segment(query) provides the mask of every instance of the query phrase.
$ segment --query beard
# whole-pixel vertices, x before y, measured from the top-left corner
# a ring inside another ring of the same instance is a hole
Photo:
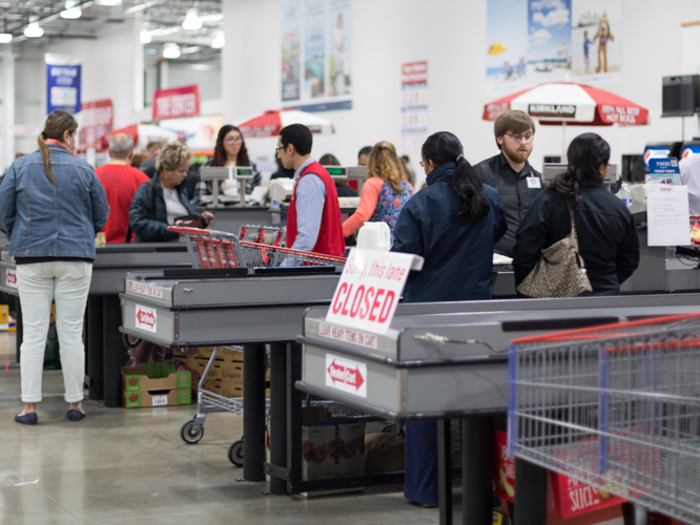
[[[532,145],[520,145],[515,149],[510,148],[508,144],[504,141],[502,145],[502,150],[505,155],[511,160],[516,163],[524,163],[529,157],[531,153],[532,149]]]

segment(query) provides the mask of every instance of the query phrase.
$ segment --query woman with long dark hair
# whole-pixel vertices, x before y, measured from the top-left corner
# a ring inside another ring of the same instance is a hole
[[[250,194],[255,187],[260,185],[262,177],[256,165],[250,162],[243,135],[238,127],[231,125],[225,125],[219,130],[218,134],[213,157],[202,167],[226,167],[231,166],[248,167],[252,167],[254,175],[252,179],[246,180],[246,193]],[[211,195],[211,183],[204,181],[199,181],[195,188],[195,203],[199,205],[203,204],[207,195]]]
[[[450,132],[439,132],[429,136],[422,148],[422,165],[426,173],[428,186],[417,193],[406,203],[395,225],[392,251],[416,254],[425,258],[423,270],[409,275],[403,298],[404,302],[449,301],[491,299],[494,245],[507,231],[505,214],[497,191],[490,186],[482,184],[474,169],[464,156],[463,148],[458,138]],[[410,502],[426,507],[438,506],[437,445],[437,427],[435,422],[427,421],[407,422],[406,430],[405,496]]]
[[[11,165],[0,186],[0,230],[10,238],[10,255],[14,256],[17,266],[17,284],[22,311],[24,332],[21,348],[21,399],[25,403],[24,410],[14,418],[21,424],[37,424],[36,407],[42,399],[42,370],[52,302],[56,304],[56,326],[61,350],[60,354],[65,391],[64,399],[69,405],[67,419],[77,422],[86,416],[82,407],[85,358],[83,339],[83,322],[92,273],[92,263],[96,256],[95,237],[106,223],[109,211],[104,188],[89,163],[73,156],[78,125],[74,117],[67,112],[56,110],[49,114],[38,138],[38,150],[17,160]]]
[[[603,180],[607,174],[611,151],[608,143],[596,133],[584,133],[575,138],[567,150],[568,163],[567,170],[556,178],[545,191],[540,192],[518,229],[514,251],[514,266],[516,286],[520,284],[534,268],[540,257],[541,251],[562,239],[572,231],[569,208],[573,208],[579,251],[587,271],[587,275],[593,289],[592,295],[617,295],[623,282],[632,275],[639,263],[639,241],[633,218],[626,206],[604,186]]]

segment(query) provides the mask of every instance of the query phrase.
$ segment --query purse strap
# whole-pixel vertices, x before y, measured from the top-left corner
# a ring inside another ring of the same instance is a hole
[[[153,220],[155,215],[156,193],[154,185],[149,181],[148,183],[151,187],[151,207],[149,213],[149,220]],[[130,223],[129,223],[126,234],[125,243],[130,243],[133,231],[131,227]]]

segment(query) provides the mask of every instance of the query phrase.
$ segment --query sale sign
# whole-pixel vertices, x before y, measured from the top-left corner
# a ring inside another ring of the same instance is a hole
[[[135,328],[153,333],[157,333],[157,310],[137,304],[135,312]]]
[[[325,382],[326,386],[365,398],[367,397],[367,365],[364,363],[344,358],[331,354],[326,354],[326,371]]]
[[[98,151],[102,149],[102,143],[101,138],[113,128],[113,104],[111,99],[105,99],[82,104],[82,112],[83,117],[82,124],[84,135],[83,143],[88,147],[95,147]]]
[[[200,103],[201,99],[198,85],[190,85],[171,89],[156,90],[154,94],[152,107],[153,107],[152,119],[155,121],[160,120],[196,116],[200,115]]]
[[[353,248],[350,252],[327,314],[326,321],[337,325],[380,334],[384,334],[388,331],[410,270],[421,270],[424,258],[415,255]]]

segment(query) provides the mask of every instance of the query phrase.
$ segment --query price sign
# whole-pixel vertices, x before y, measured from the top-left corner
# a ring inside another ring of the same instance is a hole
[[[410,270],[421,270],[424,258],[415,255],[371,250],[354,249],[350,252],[327,314],[326,321],[342,326],[384,335],[388,331]]]

